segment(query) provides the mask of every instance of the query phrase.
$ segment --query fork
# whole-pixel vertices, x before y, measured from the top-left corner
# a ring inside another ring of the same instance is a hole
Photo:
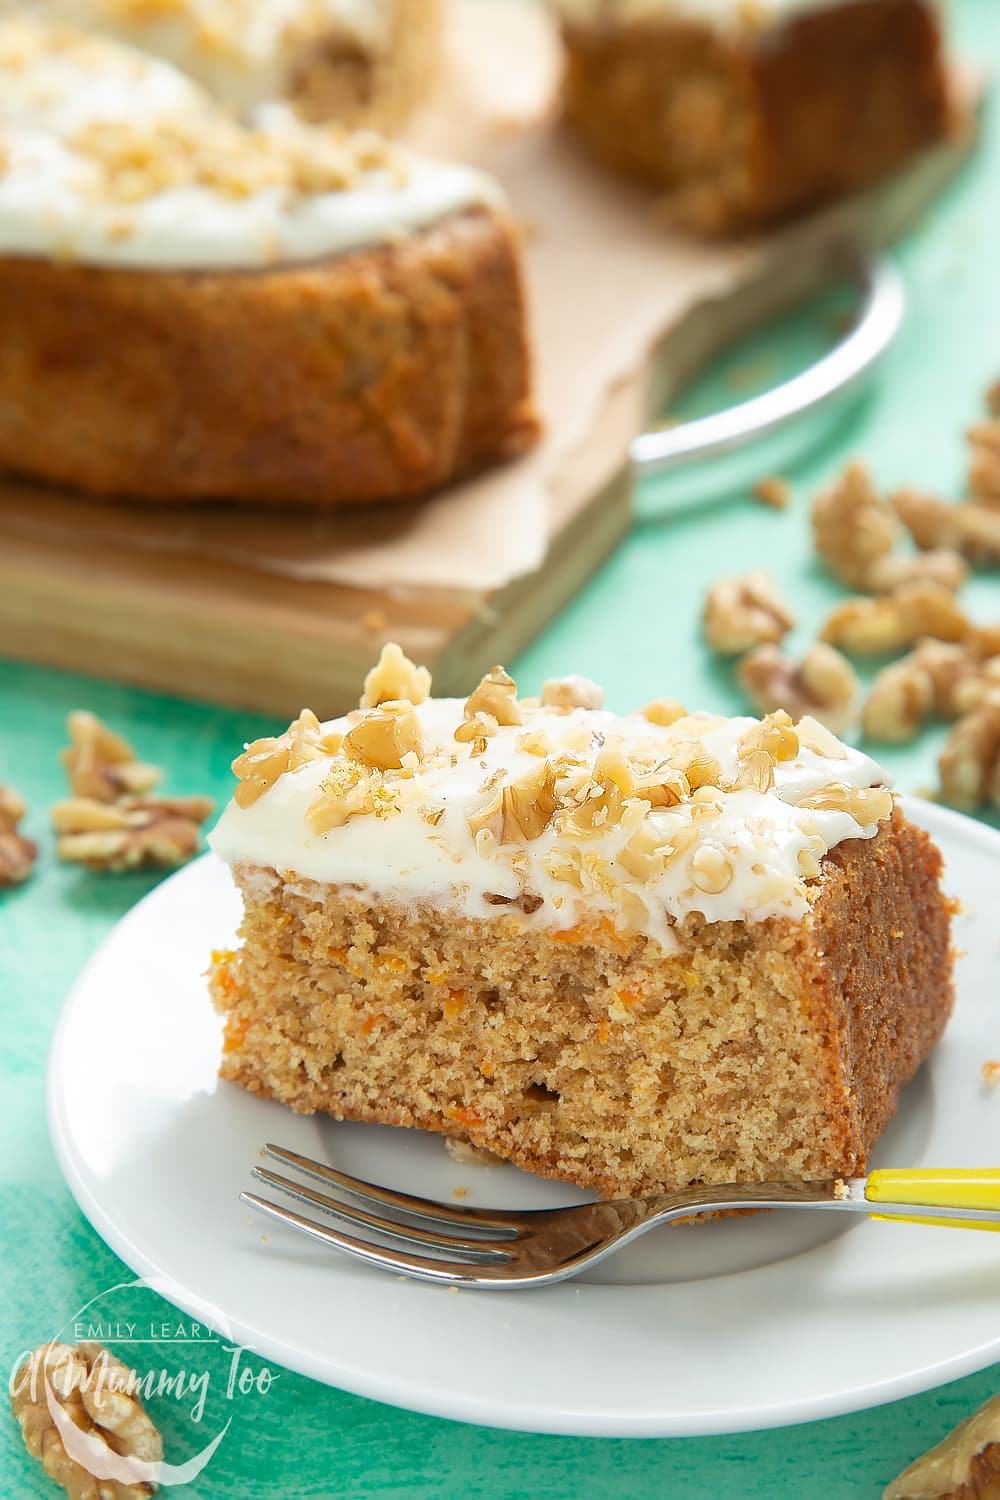
[[[366,1182],[270,1142],[263,1153],[285,1167],[337,1191],[338,1197],[258,1165],[250,1169],[257,1180],[361,1233],[317,1222],[248,1191],[239,1198],[261,1213],[369,1265],[438,1284],[494,1288],[540,1286],[564,1280],[601,1261],[646,1232],[669,1221],[724,1210],[774,1208],[808,1208],[868,1214],[875,1219],[1000,1231],[1000,1169],[905,1169],[872,1171],[866,1178],[698,1186],[642,1198],[597,1202],[565,1208],[517,1211],[456,1207]]]

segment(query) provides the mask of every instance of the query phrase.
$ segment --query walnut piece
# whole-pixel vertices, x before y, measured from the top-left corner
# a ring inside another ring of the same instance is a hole
[[[893,501],[897,513],[920,549],[944,548],[959,553],[974,565],[987,566],[1000,561],[1000,506],[977,503],[948,504],[914,490],[904,489],[895,494]]]
[[[1000,1481],[1000,1395],[994,1397],[963,1421],[938,1444],[920,1457],[887,1486],[883,1493],[883,1500],[926,1500],[930,1497],[962,1496],[962,1500],[989,1500],[997,1494]]]
[[[687,708],[677,700],[670,698],[660,698],[652,701],[644,706],[640,712],[647,721],[659,727],[669,727],[680,719],[687,716]]]
[[[873,567],[888,558],[896,544],[899,528],[891,507],[876,495],[867,468],[856,462],[849,465],[831,487],[818,493],[813,504],[812,519],[815,548],[835,576],[851,587],[866,588]]]
[[[775,510],[783,510],[787,508],[791,499],[791,487],[788,481],[779,476],[767,476],[754,483],[751,492],[753,497],[761,503]]]
[[[37,856],[37,844],[18,833],[18,826],[26,811],[24,801],[12,788],[0,785],[0,889],[23,883],[31,873]]]
[[[584,676],[573,675],[562,678],[547,680],[543,686],[541,701],[543,706],[552,707],[567,712],[577,708],[592,710],[602,709],[604,701],[604,688]]]
[[[175,868],[198,852],[201,826],[214,809],[212,800],[203,796],[176,797],[123,797],[113,804],[86,797],[71,798],[54,804],[51,810],[53,826],[59,836],[56,847],[58,858],[83,865],[92,870],[119,873],[151,868]]]
[[[704,607],[703,620],[705,637],[712,649],[723,655],[734,656],[761,644],[779,642],[795,623],[794,617],[780,599],[771,578],[763,571],[754,571],[742,577],[719,579],[710,590]]]
[[[834,731],[841,732],[852,722],[857,680],[850,663],[834,648],[821,642],[812,646],[798,664],[785,657],[776,646],[762,646],[749,653],[740,664],[738,676],[741,686],[757,712],[764,714],[783,708],[795,721],[807,713]]]
[[[367,673],[359,707],[364,710],[378,707],[388,701],[406,700],[416,706],[429,698],[431,687],[431,675],[426,667],[416,665],[408,659],[398,644],[391,642],[383,646],[378,663]]]
[[[893,802],[891,791],[884,787],[858,787],[849,783],[833,782],[824,787],[799,799],[797,806],[806,809],[847,812],[862,826],[873,824],[884,820],[892,816]]]
[[[977,424],[969,430],[970,458],[968,477],[969,488],[974,497],[989,505],[996,505],[1000,500],[1000,419]]]
[[[234,800],[240,808],[250,807],[283,775],[307,763],[336,753],[342,747],[343,735],[337,730],[324,734],[316,714],[305,708],[280,737],[263,737],[246,746],[243,753],[232,762],[232,769],[239,783],[234,792]]]
[[[950,591],[933,583],[907,583],[891,594],[850,599],[835,608],[829,616],[821,634],[822,640],[855,655],[881,654],[903,650],[924,635],[947,641],[961,641],[970,630],[969,622]]]
[[[12,1381],[11,1405],[29,1453],[40,1462],[46,1474],[74,1500],[143,1500],[159,1491],[156,1478],[163,1455],[162,1437],[138,1399],[136,1374],[97,1343],[82,1343],[76,1347],[54,1342],[37,1349],[20,1368]],[[69,1423],[80,1431],[80,1448],[63,1436],[50,1413],[46,1386]],[[76,1458],[86,1459],[84,1444],[90,1445],[100,1441],[101,1472],[112,1477],[98,1478]]]
[[[380,770],[401,769],[405,755],[415,754],[419,760],[423,752],[423,738],[420,724],[410,700],[384,702],[377,708],[372,709],[344,735],[343,750],[347,757]]]
[[[862,713],[865,737],[890,743],[902,743],[912,738],[932,714],[951,721],[978,706],[992,689],[1000,687],[1000,655],[985,656],[977,638],[978,632],[972,632],[964,642],[952,643],[929,639],[921,640],[914,651],[878,674]]]
[[[163,774],[159,768],[138,762],[135,752],[126,740],[112,731],[93,713],[81,709],[69,714],[67,724],[71,745],[60,754],[73,795],[111,802],[124,794],[146,794],[159,784]]]
[[[863,587],[875,593],[893,593],[906,584],[927,582],[955,593],[965,584],[969,575],[969,564],[956,552],[943,547],[907,556],[891,556],[880,559],[871,567]]]
[[[1000,811],[1000,690],[992,690],[979,705],[956,722],[939,756],[939,767],[942,800],[953,807],[970,812],[990,804]]]
[[[486,674],[465,704],[465,718],[471,718],[477,713],[488,713],[502,726],[520,725],[524,720],[517,698],[517,685],[501,665],[496,665]]]

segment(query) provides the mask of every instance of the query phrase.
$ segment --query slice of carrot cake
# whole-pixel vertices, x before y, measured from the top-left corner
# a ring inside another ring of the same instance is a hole
[[[285,98],[305,118],[393,129],[424,94],[434,77],[441,40],[441,0],[26,0],[0,0],[0,13],[28,10],[37,18],[95,31],[163,58],[194,79],[233,113],[247,118],[260,103]]]
[[[936,0],[549,0],[560,19],[567,49],[564,101],[567,122],[596,157],[608,165],[669,194],[675,218],[711,233],[728,233],[797,214],[879,180],[952,130],[953,113]]]
[[[304,125],[282,105],[268,106],[253,129],[237,124],[192,82],[167,64],[103,38],[18,17],[0,23],[0,466],[37,478],[107,495],[164,500],[235,499],[327,506],[414,497],[524,450],[537,436],[517,236],[496,183],[471,168],[426,159],[366,131]]]
[[[927,836],[902,816],[877,765],[809,718],[725,719],[661,700],[624,717],[603,710],[597,686],[576,677],[548,682],[540,700],[520,700],[511,677],[496,667],[466,701],[429,698],[429,676],[389,646],[367,679],[360,709],[326,725],[305,711],[281,738],[252,743],[234,764],[240,786],[209,842],[232,867],[246,904],[239,951],[216,955],[210,988],[226,1022],[222,1075],[261,1095],[342,1118],[415,1126],[462,1138],[532,1171],[621,1196],[696,1183],[859,1173],[906,1084],[940,1037],[952,1007],[950,909],[940,890],[941,857]]]

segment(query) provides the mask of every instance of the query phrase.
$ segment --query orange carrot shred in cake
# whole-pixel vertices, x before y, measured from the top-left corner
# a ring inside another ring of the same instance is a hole
[[[494,668],[467,699],[438,699],[397,648],[387,648],[358,708],[341,720],[252,745],[235,764],[248,782],[280,745],[283,771],[233,799],[210,841],[232,870],[245,900],[239,953],[221,957],[211,991],[229,1026],[222,1076],[301,1111],[437,1130],[531,1170],[620,1197],[697,1182],[850,1176],[862,1170],[905,1085],[941,1036],[952,1006],[950,906],[941,893],[939,851],[901,812],[878,765],[807,717],[727,718],[705,713],[617,715],[603,709],[601,691],[581,678],[548,683],[540,699],[524,698],[503,668]],[[743,774],[764,757],[769,775]]]

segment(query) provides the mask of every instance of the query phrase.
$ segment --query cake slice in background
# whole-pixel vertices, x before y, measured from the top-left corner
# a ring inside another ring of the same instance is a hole
[[[549,0],[561,21],[567,52],[563,105],[567,122],[594,155],[606,165],[668,194],[672,215],[695,229],[721,235],[785,219],[877,182],[950,133],[954,120],[936,0]]]
[[[234,114],[248,118],[259,104],[284,98],[305,118],[394,130],[427,92],[436,75],[441,39],[441,0],[0,0],[0,14],[17,11],[103,34],[161,57],[194,79]]]
[[[14,17],[0,24],[0,466],[40,480],[105,495],[162,500],[232,499],[324,506],[413,498],[526,449],[537,435],[519,246],[498,185],[479,171],[428,159],[365,131],[307,126],[281,105],[263,109],[256,129],[239,125],[184,75],[157,59],[94,35]]]
[[[429,678],[390,646],[367,680],[361,709],[329,725],[304,712],[281,738],[254,743],[235,763],[240,786],[209,842],[232,867],[245,903],[239,951],[216,954],[210,987],[226,1022],[222,1075],[261,1095],[342,1118],[421,1127],[465,1140],[529,1170],[621,1197],[697,1183],[854,1175],[863,1168],[904,1087],[941,1035],[952,1007],[950,908],[940,889],[941,856],[895,805],[879,767],[811,719],[723,719],[662,700],[626,717],[604,712],[596,686],[577,678],[547,683],[541,700],[519,700],[514,682],[496,667],[466,701],[429,698]]]

